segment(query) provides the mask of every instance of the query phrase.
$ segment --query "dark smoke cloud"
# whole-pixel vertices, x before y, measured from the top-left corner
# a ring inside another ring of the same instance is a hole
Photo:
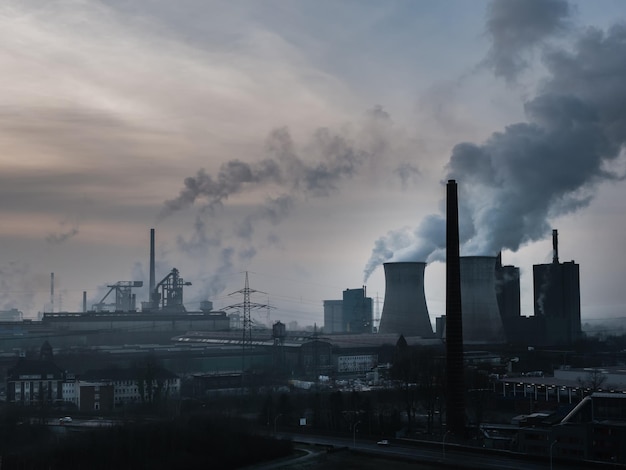
[[[187,239],[180,235],[177,240],[177,248],[197,258],[208,253],[219,253],[220,261],[209,269],[223,277],[233,273],[235,259],[244,264],[252,259],[264,247],[281,245],[278,235],[272,232],[259,244],[255,232],[259,224],[276,227],[291,214],[297,204],[310,198],[326,198],[339,191],[344,183],[358,175],[376,157],[382,157],[390,148],[388,141],[392,122],[380,105],[367,112],[364,119],[353,133],[325,128],[317,129],[305,145],[297,147],[287,127],[274,129],[266,138],[264,159],[254,162],[247,162],[237,159],[224,163],[214,176],[201,169],[194,176],[184,179],[184,186],[177,198],[166,201],[160,216],[165,217],[177,211],[195,206],[199,208],[193,234]],[[279,195],[266,197],[260,202],[236,210],[249,212],[236,217],[237,222],[231,225],[220,223],[218,227],[210,221],[224,215],[228,200],[240,195],[257,193],[261,190]],[[218,275],[204,277],[202,284],[209,295],[217,295],[225,285]],[[406,163],[401,177],[407,181],[419,173],[415,166]]]
[[[187,177],[184,181],[184,188],[176,199],[166,201],[161,215],[165,216],[175,211],[191,206],[200,198],[206,199],[206,206],[212,209],[221,204],[232,195],[241,193],[245,187],[280,181],[281,176],[279,168],[273,160],[264,160],[255,164],[250,164],[236,159],[223,164],[215,178],[200,168],[195,177]]]
[[[192,256],[196,256],[198,257],[206,255],[206,250],[218,247],[221,245],[222,234],[221,230],[218,229],[213,236],[210,235],[207,225],[207,221],[199,215],[197,215],[195,220],[193,233],[189,238],[185,238],[182,236],[177,236],[176,242],[179,250]]]
[[[489,5],[487,13],[486,31],[492,42],[492,46],[485,61],[486,65],[493,69],[494,74],[505,79],[509,82],[514,82],[519,73],[523,71],[528,65],[526,55],[554,34],[567,30],[570,7],[566,0],[495,0]]]
[[[166,201],[161,215],[166,216],[173,212],[189,207],[199,200],[203,200],[206,208],[212,209],[224,203],[229,197],[269,185],[274,185],[285,190],[287,195],[299,193],[312,196],[327,196],[338,189],[338,185],[342,180],[352,177],[369,155],[366,151],[357,148],[343,136],[324,128],[316,131],[309,146],[312,153],[320,157],[320,160],[312,164],[298,155],[287,127],[271,131],[266,143],[266,150],[270,157],[255,163],[249,163],[238,160],[232,160],[222,164],[215,178],[202,169],[198,171],[195,177],[184,178],[184,187],[177,198]]]
[[[255,209],[255,212],[246,216],[238,226],[236,231],[238,236],[247,240],[251,240],[254,233],[254,227],[261,221],[266,221],[275,226],[288,217],[295,203],[293,197],[285,194],[275,198],[267,198],[265,205]]]
[[[49,233],[45,238],[46,242],[53,244],[61,244],[78,234],[79,230],[77,226],[74,226],[70,228],[66,228],[67,222],[60,222],[61,230],[59,233]]]
[[[546,237],[551,231],[550,219],[587,207],[600,183],[624,179],[622,175],[613,169],[621,159],[626,138],[626,49],[626,26],[616,26],[605,32],[593,28],[580,37],[572,51],[551,51],[544,59],[550,75],[535,98],[525,103],[527,122],[512,124],[500,132],[496,132],[482,144],[462,143],[455,146],[446,168],[445,180],[456,179],[459,185],[459,209],[462,249],[464,255],[495,255],[502,249],[516,251],[523,245]],[[442,258],[445,236],[440,235],[444,215],[433,215],[424,219],[415,233],[416,244],[398,247],[393,234],[378,240],[365,270],[366,279],[372,271],[372,265],[382,258],[397,260],[406,254],[416,261],[431,261]]]

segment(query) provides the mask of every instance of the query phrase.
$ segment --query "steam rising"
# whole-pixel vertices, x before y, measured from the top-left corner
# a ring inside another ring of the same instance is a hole
[[[10,262],[0,266],[0,310],[9,310],[14,308],[29,312],[36,308],[36,297],[39,292],[49,292],[49,278],[43,274],[35,273],[26,263]]]
[[[534,98],[524,104],[527,121],[510,125],[500,132],[495,132],[483,144],[461,143],[455,146],[446,167],[445,180],[457,179],[459,190],[460,237],[463,255],[494,255],[504,249],[516,251],[524,244],[544,238],[551,230],[550,219],[577,211],[590,203],[599,184],[625,178],[614,169],[626,142],[626,40],[626,26],[618,25],[605,32],[597,29],[590,29],[577,39],[572,50],[553,50],[544,52],[544,63],[549,75]],[[534,45],[528,21],[519,23],[520,31],[510,30],[518,23],[501,21],[504,12],[515,15],[522,4],[534,9],[541,5],[554,9],[552,19],[541,25],[541,31],[547,33],[558,30],[567,9],[562,2],[541,2],[502,1],[493,3],[488,24],[495,42],[490,56],[496,74],[510,78],[522,68],[520,62],[506,64],[499,60],[508,55],[516,60],[525,49]],[[445,243],[444,213],[427,216],[413,232],[405,228],[389,233],[377,241],[364,271],[366,281],[377,265],[388,260],[434,261],[443,259]],[[507,35],[500,29],[507,25]]]
[[[202,169],[184,180],[184,187],[176,198],[165,202],[161,214],[162,218],[195,205],[199,207],[193,234],[188,238],[178,236],[177,247],[192,256],[201,256],[208,252],[219,253],[219,261],[212,271],[221,275],[204,275],[203,284],[206,292],[210,297],[219,293],[225,288],[224,276],[233,272],[235,266],[245,265],[263,248],[280,245],[278,234],[270,233],[264,238],[255,237],[259,224],[273,227],[285,220],[299,203],[309,198],[326,198],[339,191],[344,183],[359,174],[367,164],[387,151],[385,128],[389,123],[389,115],[378,106],[367,113],[363,125],[367,132],[368,139],[362,139],[343,130],[337,131],[326,128],[317,129],[303,148],[297,148],[287,127],[275,129],[267,136],[264,159],[252,162],[235,159],[224,163],[214,176]],[[227,209],[231,200],[230,210],[245,210],[234,227],[216,226],[209,221]],[[245,205],[241,206],[240,201],[258,193],[266,195],[260,204],[255,202],[251,210]],[[411,173],[418,172],[417,168],[411,166]]]
[[[568,27],[567,18],[570,12],[570,8],[566,0],[507,0],[492,2],[489,7],[486,25],[486,31],[492,42],[492,45],[485,62],[493,71],[496,76],[505,78],[509,82],[514,82],[518,75],[529,66],[526,56],[531,52],[533,48],[542,44],[554,34],[566,31]]]

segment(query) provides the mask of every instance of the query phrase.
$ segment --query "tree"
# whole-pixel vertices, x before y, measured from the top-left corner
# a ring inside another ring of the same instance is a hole
[[[587,376],[583,379],[579,377],[578,381],[580,385],[584,390],[588,390],[587,394],[591,394],[601,389],[605,383],[607,378],[606,374],[600,369],[595,368],[588,372]]]

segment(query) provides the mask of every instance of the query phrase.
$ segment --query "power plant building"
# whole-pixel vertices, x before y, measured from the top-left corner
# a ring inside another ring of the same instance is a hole
[[[324,308],[324,332],[328,334],[341,333],[345,331],[343,327],[343,300],[324,300],[323,304]]]
[[[546,337],[554,344],[570,344],[578,339],[581,334],[581,324],[579,266],[573,261],[568,262],[537,265],[533,265],[534,287],[534,304],[535,316],[544,320]]]
[[[425,338],[430,338],[434,337],[425,297],[424,282],[425,262],[391,262],[384,263],[385,277],[385,296],[379,330],[381,334],[393,333],[407,336],[419,336]]]
[[[560,263],[558,256],[558,231],[553,230],[553,262],[549,264],[533,265],[534,315],[544,321],[545,334],[549,342],[553,344],[571,344],[581,336],[580,280],[579,271],[579,265],[573,261]]]
[[[373,325],[373,303],[372,298],[366,297],[366,292],[365,287],[356,289],[346,289],[343,293],[343,314],[346,327],[346,332],[353,333],[371,333]]]
[[[336,333],[371,333],[373,326],[373,302],[372,298],[366,296],[366,290],[364,286],[363,288],[347,289],[343,291],[343,300],[324,300],[324,331],[329,334]]]

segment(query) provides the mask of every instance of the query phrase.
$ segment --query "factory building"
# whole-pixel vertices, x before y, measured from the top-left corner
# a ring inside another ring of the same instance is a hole
[[[135,289],[143,287],[143,281],[121,281],[108,285],[110,289],[102,299],[87,310],[86,301],[84,296],[82,312],[44,312],[41,324],[44,334],[54,336],[57,346],[94,345],[110,345],[167,342],[172,336],[193,330],[214,331],[224,331],[230,329],[230,320],[224,311],[213,311],[211,301],[204,300],[199,311],[187,311],[183,302],[184,287],[192,284],[182,278],[178,269],[174,268],[156,283],[155,262],[155,230],[150,229],[150,282],[148,294],[149,301],[141,303],[142,307],[141,311],[136,310],[136,298]]]
[[[346,289],[343,293],[343,304],[342,309],[346,332],[355,334],[360,333],[372,333],[373,311],[373,303],[372,298],[366,296],[366,289],[364,287],[356,289]]]
[[[324,300],[324,332],[328,334],[339,333],[371,333],[373,326],[373,302],[372,298],[366,296],[366,289],[364,287],[353,289],[347,289],[343,291],[343,300]]]
[[[328,334],[339,333],[345,333],[343,321],[343,300],[324,300],[323,304],[324,308],[324,332]]]
[[[619,393],[611,393],[596,392],[584,397],[564,418],[557,414],[539,415],[532,423],[521,426],[517,433],[515,450],[527,454],[567,460],[574,464],[584,461],[606,462],[617,467],[623,466],[626,462],[626,449],[624,445],[626,438],[626,395]]]
[[[398,334],[315,334],[289,333],[277,342],[269,332],[254,331],[252,340],[244,354],[241,334],[236,332],[189,332],[174,339],[175,344],[211,347],[214,352],[207,353],[202,374],[198,374],[198,381],[206,381],[205,387],[225,381],[235,383],[234,374],[241,374],[243,357],[247,361],[244,370],[271,370],[273,374],[280,373],[286,377],[296,377],[303,380],[316,381],[320,375],[334,377],[361,376],[379,364],[392,362],[394,349],[399,338]],[[408,345],[441,346],[441,341],[433,338],[405,337]],[[209,361],[213,356],[219,360]]]
[[[5,322],[19,322],[23,320],[23,313],[17,309],[13,308],[14,309],[4,310],[0,311],[0,321]]]

